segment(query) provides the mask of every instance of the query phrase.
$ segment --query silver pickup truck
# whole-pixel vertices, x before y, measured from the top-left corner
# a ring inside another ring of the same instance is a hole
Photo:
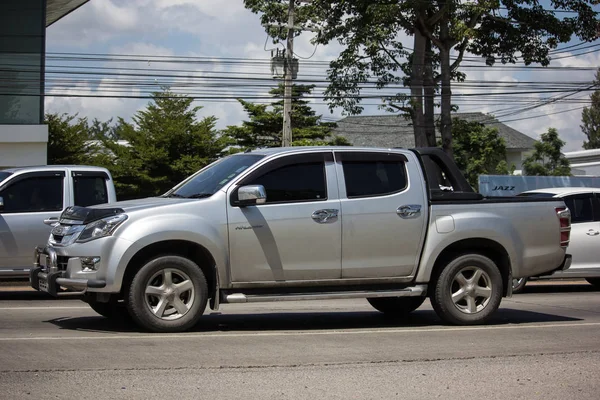
[[[534,276],[568,268],[571,256],[566,254],[570,232],[570,213],[562,200],[541,198],[485,198],[473,191],[453,162],[439,149],[384,149],[337,147],[299,147],[253,151],[226,157],[204,168],[160,197],[89,207],[70,207],[64,211],[47,244],[37,249],[30,281],[33,288],[59,296],[66,290],[84,292],[84,300],[98,313],[107,317],[130,316],[140,327],[157,332],[186,331],[200,320],[208,301],[214,310],[222,303],[233,303],[350,298],[366,298],[375,310],[401,316],[417,309],[428,296],[439,317],[452,324],[482,324],[498,309],[502,296],[510,296],[512,277]]]
[[[109,170],[100,167],[75,165],[71,166],[52,165],[50,166],[31,166],[0,170],[0,278],[28,278],[31,268],[31,257],[36,246],[47,241],[51,231],[51,225],[57,223],[62,211],[69,206],[86,206],[116,202],[115,191]]]

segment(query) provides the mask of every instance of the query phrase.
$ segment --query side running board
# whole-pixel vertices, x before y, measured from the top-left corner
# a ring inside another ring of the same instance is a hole
[[[272,294],[247,295],[243,293],[232,293],[224,296],[222,303],[240,303],[263,302],[289,301],[310,300],[348,299],[357,298],[395,297],[411,297],[426,296],[427,285],[415,285],[417,286],[394,290],[353,291],[300,293]]]

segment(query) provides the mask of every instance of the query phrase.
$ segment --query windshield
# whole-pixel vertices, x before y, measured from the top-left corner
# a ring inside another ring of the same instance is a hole
[[[10,172],[0,171],[0,182],[1,182],[9,176],[13,174]]]
[[[242,154],[240,155],[235,155],[224,158],[214,163],[198,173],[192,176],[165,194],[164,197],[193,198],[197,198],[210,197],[238,175],[264,157],[263,155],[249,154]]]

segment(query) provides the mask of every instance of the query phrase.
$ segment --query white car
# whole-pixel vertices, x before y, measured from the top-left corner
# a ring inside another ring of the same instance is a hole
[[[553,188],[538,189],[524,192],[517,196],[524,197],[537,197],[562,198],[571,212],[571,233],[568,253],[572,255],[572,262],[570,268],[564,271],[558,271],[550,275],[531,279],[583,278],[593,285],[600,288],[600,188],[580,187],[559,187]],[[513,279],[513,293],[522,292],[528,278]]]

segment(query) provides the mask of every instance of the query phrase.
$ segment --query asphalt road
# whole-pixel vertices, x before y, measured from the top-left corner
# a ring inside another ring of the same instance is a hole
[[[175,399],[324,399],[430,399],[434,398],[463,399],[599,399],[600,388],[600,291],[594,291],[590,285],[579,283],[567,285],[528,285],[527,292],[504,300],[498,313],[489,325],[478,327],[443,326],[427,302],[406,320],[389,319],[376,312],[363,300],[266,303],[247,305],[224,305],[219,313],[208,313],[193,332],[181,334],[151,334],[140,332],[131,324],[108,321],[77,300],[49,300],[40,294],[5,286],[0,289],[0,399],[108,398]]]

